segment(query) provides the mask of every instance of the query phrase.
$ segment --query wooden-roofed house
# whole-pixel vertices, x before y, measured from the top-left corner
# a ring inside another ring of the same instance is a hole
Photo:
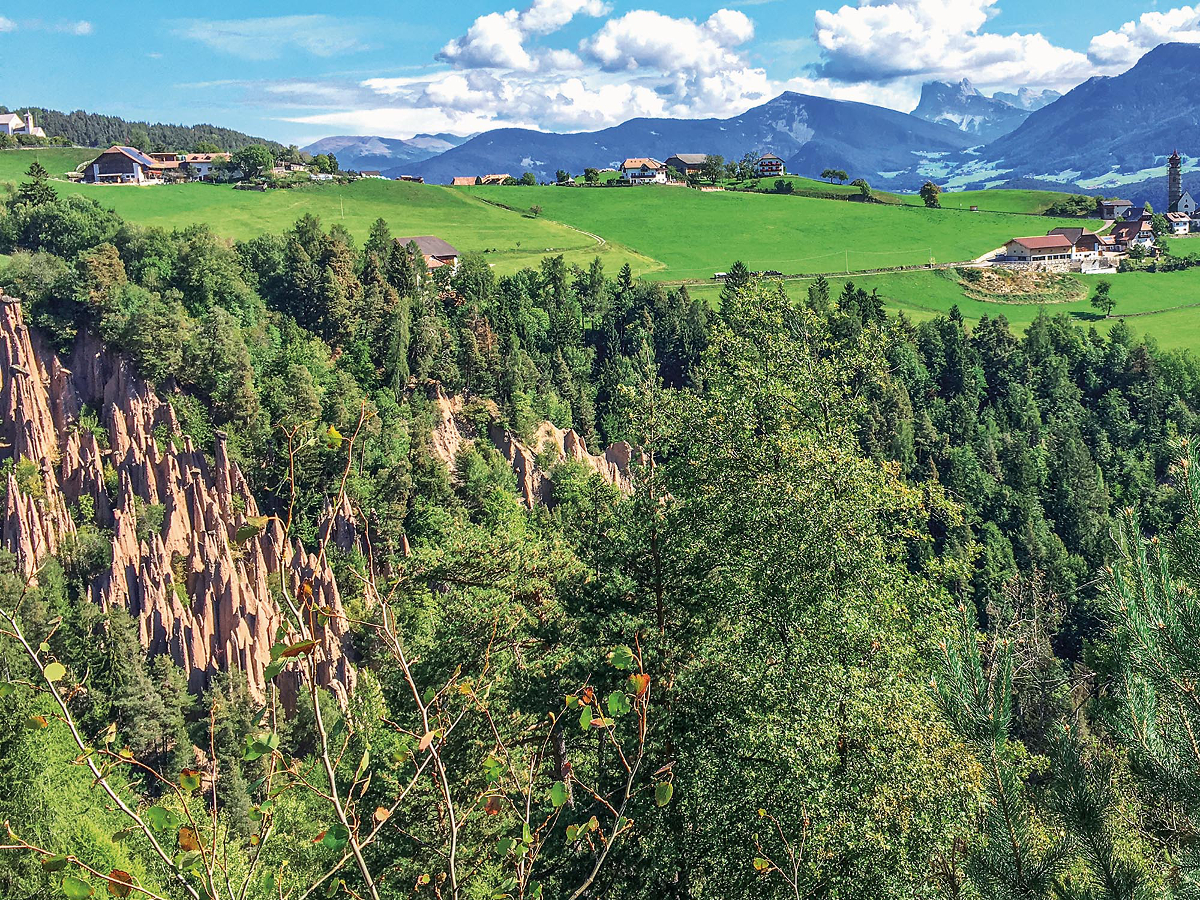
[[[152,158],[136,148],[115,145],[103,152],[85,167],[83,180],[88,183],[125,184],[134,184],[161,183],[166,169],[177,167]]]
[[[663,163],[653,158],[628,158],[622,164],[620,170],[625,181],[634,184],[667,183],[667,169]]]
[[[456,176],[452,178],[451,186],[473,186],[481,182],[477,176]]]
[[[760,178],[771,177],[776,177],[785,174],[785,165],[783,160],[779,157],[771,152],[767,152],[760,157],[755,165],[755,175]]]
[[[444,240],[435,236],[427,236],[403,237],[396,238],[400,244],[407,247],[410,243],[415,244],[423,256],[427,266],[430,271],[446,266],[451,266],[451,272],[457,272],[459,253],[455,247]]]
[[[664,162],[667,168],[679,173],[684,178],[701,175],[708,154],[686,153],[679,153],[671,156]]]
[[[1051,234],[1028,237],[1013,238],[1005,246],[1005,256],[1009,261],[1031,263],[1067,260],[1071,258],[1074,245],[1070,238],[1061,234]]]

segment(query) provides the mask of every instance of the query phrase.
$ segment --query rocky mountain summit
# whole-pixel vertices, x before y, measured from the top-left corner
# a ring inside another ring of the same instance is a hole
[[[134,373],[129,362],[89,335],[82,334],[65,360],[24,324],[20,301],[0,296],[0,454],[36,468],[36,476],[8,474],[0,540],[16,556],[21,573],[32,580],[44,558],[70,546],[91,523],[111,536],[111,565],[91,581],[92,599],[105,609],[121,605],[135,618],[141,642],[150,653],[167,653],[186,673],[190,690],[199,691],[220,671],[244,671],[254,695],[265,695],[264,670],[279,631],[292,634],[278,597],[285,590],[328,615],[312,657],[317,680],[343,699],[355,684],[355,672],[349,660],[341,598],[324,549],[331,539],[352,545],[356,532],[345,508],[327,509],[321,548],[314,554],[286,536],[279,519],[262,517],[240,469],[228,458],[224,437],[218,436],[211,463],[181,431],[172,407]],[[286,671],[278,680],[286,704],[295,694],[298,675]],[[99,427],[84,427],[84,406],[99,413]],[[147,526],[149,509],[161,511],[161,526]]]
[[[1032,112],[1051,102],[1060,95],[1053,91],[1035,92],[1023,87],[1017,94],[998,93],[989,98],[981,92],[965,77],[956,84],[944,82],[929,82],[923,85],[919,103],[912,114],[928,121],[950,126],[968,134],[978,135],[981,143],[993,140],[1016,129]]]

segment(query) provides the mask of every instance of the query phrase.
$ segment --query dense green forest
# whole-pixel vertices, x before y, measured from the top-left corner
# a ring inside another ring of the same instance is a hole
[[[1001,315],[968,328],[957,314],[917,324],[885,314],[878,297],[849,285],[836,296],[818,279],[800,304],[735,265],[715,311],[676,289],[546,259],[540,268],[498,279],[479,256],[434,272],[380,220],[363,246],[308,215],[286,232],[231,244],[198,227],[171,232],[129,224],[85,197],[60,197],[36,168],[0,212],[0,288],[23,301],[28,322],[64,350],[86,329],[125,353],[173,404],[183,429],[204,449],[223,432],[266,514],[284,516],[312,544],[326,499],[344,491],[374,540],[372,558],[348,552],[334,562],[353,628],[359,687],[343,706],[314,686],[287,715],[273,696],[258,704],[234,670],[192,695],[168,657],[146,658],[126,610],[96,606],[85,585],[104,564],[102,529],[93,527],[44,563],[32,585],[0,554],[0,818],[9,823],[0,875],[3,896],[300,897],[994,897],[1133,898],[1198,896],[1198,700],[1200,465],[1190,444],[1200,406],[1200,365],[1188,354],[1162,353],[1119,323],[1106,337],[1049,314],[1015,335]],[[624,494],[570,461],[549,459],[551,496],[530,510],[519,501],[512,468],[485,439],[466,444],[449,467],[430,450],[436,391],[466,398],[468,414],[530,441],[542,420],[576,429],[593,449],[623,439],[637,448],[632,491]],[[273,653],[275,671],[306,666],[304,641]],[[218,777],[202,784],[192,747],[218,759]],[[30,486],[28,461],[9,460],[7,470]]]
[[[250,145],[264,145],[278,151],[284,149],[280,144],[231,129],[208,124],[182,125],[127,120],[119,117],[76,110],[68,113],[37,107],[21,107],[14,110],[0,105],[0,113],[15,112],[20,113],[33,112],[36,124],[44,129],[49,139],[62,138],[74,145],[85,147],[108,147],[115,144],[136,146],[144,151],[163,152],[200,152],[214,148],[227,152],[234,152]]]

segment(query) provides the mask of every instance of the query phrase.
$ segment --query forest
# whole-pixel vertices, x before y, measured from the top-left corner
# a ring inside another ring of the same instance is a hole
[[[77,110],[66,112],[36,107],[23,107],[12,110],[0,105],[0,113],[15,112],[32,112],[38,125],[44,129],[49,140],[60,139],[75,146],[104,148],[115,144],[135,146],[145,151],[164,152],[234,152],[250,145],[265,145],[276,151],[284,149],[278,143],[245,134],[236,130],[209,124],[187,125],[130,121],[120,117]]]
[[[89,584],[111,564],[110,535],[97,509],[72,509],[78,528],[28,576],[11,552],[0,552],[0,820],[0,894],[6,897],[351,898],[1079,898],[1199,897],[1200,493],[1200,363],[1187,353],[1161,351],[1120,322],[1104,335],[1045,312],[1022,334],[997,315],[968,328],[957,312],[918,323],[885,312],[876,294],[815,279],[801,303],[734,263],[716,309],[675,288],[548,258],[537,268],[498,278],[480,255],[433,271],[380,220],[360,247],[344,229],[304,215],[288,231],[230,243],[201,226],[171,231],[128,223],[84,196],[60,197],[36,164],[0,211],[0,293],[20,300],[26,322],[63,354],[89,333],[121,353],[172,408],[182,433],[210,455],[218,437],[246,479],[259,510],[307,547],[326,546],[323,510],[345,499],[370,549],[328,550],[344,611],[315,604],[310,583],[271,583],[283,616],[261,697],[235,667],[193,689],[170,655],[145,653],[131,610],[97,603]],[[625,440],[634,448],[630,489],[608,484],[573,459],[537,454],[551,486],[542,503],[522,504],[513,468],[486,436],[493,425],[530,444],[547,421],[600,448]],[[333,613],[342,618],[358,684],[343,696],[321,686],[313,653]],[[447,463],[433,449],[439,396],[459,397],[477,435]],[[39,496],[39,463],[2,449],[6,498]],[[137,524],[147,540],[161,523],[147,506]],[[107,439],[89,410],[79,426]]]

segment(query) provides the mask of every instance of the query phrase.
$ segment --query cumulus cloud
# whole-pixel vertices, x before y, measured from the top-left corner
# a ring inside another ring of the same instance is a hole
[[[1132,65],[1145,53],[1161,43],[1172,41],[1200,43],[1200,6],[1184,6],[1164,12],[1145,12],[1135,21],[1126,22],[1119,29],[1098,35],[1091,40],[1087,55],[1097,66],[1120,70]]]
[[[701,24],[687,18],[673,18],[651,10],[637,10],[608,21],[595,36],[583,42],[582,50],[609,72],[645,68],[667,71],[683,69],[706,73],[745,66],[736,49],[754,36],[754,25],[743,12],[722,9]]]
[[[0,32],[8,32],[16,30],[16,24],[14,21],[3,16],[0,16]]]
[[[365,28],[360,22],[316,14],[226,20],[192,19],[177,22],[173,30],[176,35],[205,44],[213,49],[249,60],[276,60],[285,53],[298,50],[319,57],[329,57],[368,49],[363,37]]]
[[[996,11],[997,0],[893,0],[883,3],[861,0],[858,6],[845,5],[835,11],[820,10],[816,13],[814,35],[823,57],[817,69],[820,75],[844,83],[867,82],[884,83],[898,79],[956,79],[966,76],[985,86],[1032,85],[1068,88],[1094,73],[1086,55],[1054,44],[1038,33],[994,33],[983,28]]]
[[[541,51],[525,46],[531,37],[554,33],[564,27],[577,15],[604,16],[610,8],[603,0],[534,0],[533,4],[523,10],[511,9],[505,12],[495,12],[477,18],[464,35],[447,43],[437,57],[460,68],[499,68],[520,71],[533,71],[542,66],[552,68],[571,62],[566,51]]]

